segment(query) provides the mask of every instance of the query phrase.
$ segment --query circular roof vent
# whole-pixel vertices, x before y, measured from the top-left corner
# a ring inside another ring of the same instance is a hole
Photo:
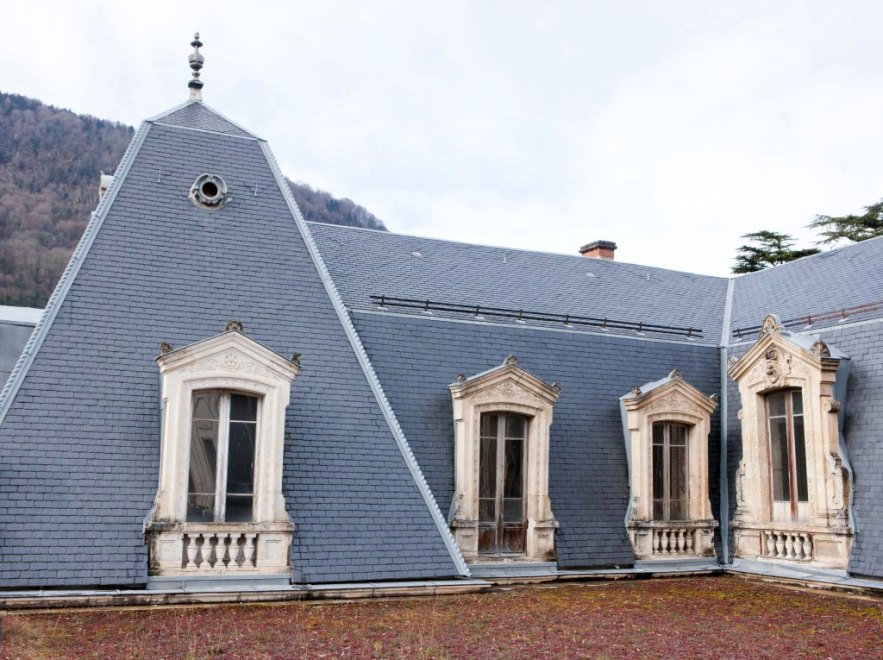
[[[189,197],[194,204],[202,208],[211,209],[217,209],[222,207],[226,202],[228,197],[226,184],[220,176],[209,174],[204,174],[199,176],[190,188]]]

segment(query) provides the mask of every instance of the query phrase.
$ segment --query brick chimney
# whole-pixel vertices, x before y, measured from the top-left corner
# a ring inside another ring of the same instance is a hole
[[[614,260],[614,253],[617,248],[616,242],[601,240],[597,240],[583,246],[578,250],[582,256],[589,258],[594,258],[610,260]]]

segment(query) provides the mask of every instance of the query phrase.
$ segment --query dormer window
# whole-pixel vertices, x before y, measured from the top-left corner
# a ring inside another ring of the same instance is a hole
[[[666,378],[637,387],[620,399],[627,421],[626,449],[629,462],[631,498],[626,518],[626,525],[636,558],[640,560],[653,560],[677,557],[714,557],[713,535],[718,523],[712,517],[708,483],[708,439],[712,414],[716,406],[716,400],[703,394],[684,380],[678,370],[674,370]]]
[[[839,363],[845,357],[816,337],[790,334],[773,314],[764,319],[759,338],[739,360],[731,359],[729,374],[738,384],[741,401],[742,453],[736,480],[737,508],[732,526],[735,532],[735,556],[746,558],[805,563],[830,568],[846,569],[853,538],[853,530],[849,512],[851,493],[851,473],[845,447],[840,441],[838,417],[841,404],[833,398]]]
[[[554,405],[559,395],[559,388],[544,382],[521,368],[515,356],[508,356],[503,365],[468,378],[462,375],[450,386],[453,402],[455,433],[456,481],[455,509],[449,524],[467,562],[494,562],[503,559],[541,562],[555,559],[554,533],[558,526],[552,511],[548,493],[549,433]]]
[[[299,370],[298,360],[283,357],[247,337],[238,322],[231,322],[224,333],[175,351],[166,345],[157,361],[160,368],[164,414],[161,445],[159,485],[155,503],[146,526],[151,582],[159,584],[166,578],[212,576],[231,573],[248,574],[250,580],[276,580],[280,585],[289,583],[289,554],[294,526],[289,519],[282,493],[282,472],[285,418],[292,382]]]

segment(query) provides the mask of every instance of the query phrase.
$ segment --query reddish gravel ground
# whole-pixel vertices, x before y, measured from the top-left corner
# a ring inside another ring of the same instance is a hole
[[[95,658],[120,657],[195,658],[221,656],[233,658],[306,657],[512,658],[647,657],[883,657],[883,601],[786,588],[728,577],[588,583],[510,588],[482,594],[428,598],[228,606],[97,609],[46,613],[7,613],[2,619],[4,637],[0,653],[5,658]]]

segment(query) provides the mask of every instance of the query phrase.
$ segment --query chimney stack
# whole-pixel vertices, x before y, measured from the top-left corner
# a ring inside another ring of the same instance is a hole
[[[580,254],[585,257],[610,260],[614,260],[614,253],[617,248],[616,242],[602,240],[597,240],[582,246],[579,250]]]

